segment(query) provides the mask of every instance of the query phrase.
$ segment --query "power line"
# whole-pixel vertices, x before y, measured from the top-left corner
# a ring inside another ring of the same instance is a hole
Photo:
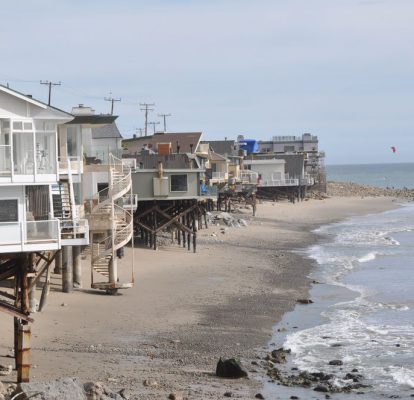
[[[145,136],[147,136],[148,124],[148,113],[149,111],[153,111],[155,110],[148,107],[155,106],[155,103],[140,103],[140,106],[145,108],[141,108],[140,110],[143,111],[145,111]]]
[[[173,114],[158,114],[158,116],[163,118],[164,128],[164,132],[168,131],[167,130],[166,125],[166,117],[168,117],[172,115]]]
[[[135,131],[137,135],[139,131],[139,136],[142,137],[143,135],[143,130],[145,129],[141,128],[136,128]]]
[[[56,83],[49,81],[42,81],[41,79],[40,84],[47,85],[49,86],[49,90],[48,103],[49,107],[51,103],[51,92],[52,86],[61,86],[61,82],[60,81]]]
[[[114,107],[114,103],[116,102],[120,102],[121,100],[121,98],[117,99],[112,97],[112,92],[110,92],[110,97],[105,97],[104,100],[107,101],[111,102],[111,113],[109,114],[113,115]]]
[[[156,131],[155,126],[161,123],[159,122],[148,122],[148,125],[152,125],[153,127],[153,132],[155,135]]]

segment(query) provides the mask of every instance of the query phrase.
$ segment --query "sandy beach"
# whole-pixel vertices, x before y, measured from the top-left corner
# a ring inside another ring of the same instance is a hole
[[[354,215],[380,212],[396,207],[398,203],[393,198],[333,198],[323,200],[310,200],[295,204],[266,202],[258,205],[257,215],[253,218],[248,210],[243,216],[250,224],[246,228],[228,228],[223,235],[221,228],[214,226],[199,232],[198,251],[194,254],[176,246],[160,246],[157,251],[139,247],[135,249],[136,269],[136,286],[116,296],[109,296],[89,289],[89,260],[83,260],[83,287],[70,294],[60,293],[59,276],[52,277],[55,284],[44,312],[34,315],[32,350],[32,381],[42,381],[73,375],[84,381],[101,381],[114,390],[124,389],[131,399],[166,399],[171,392],[189,399],[220,399],[228,391],[237,399],[252,399],[261,389],[252,361],[262,354],[271,338],[272,328],[288,310],[292,310],[298,299],[307,297],[310,282],[307,277],[313,263],[290,251],[308,246],[319,239],[312,231],[315,227]],[[214,372],[219,357],[238,357],[249,372],[249,379],[229,380],[215,377]],[[12,317],[0,313],[0,364],[11,364],[12,359],[6,357],[12,347]],[[120,263],[121,274],[128,280],[130,271],[123,267],[132,250],[128,248],[124,259]],[[2,378],[3,382],[13,382],[15,375]]]

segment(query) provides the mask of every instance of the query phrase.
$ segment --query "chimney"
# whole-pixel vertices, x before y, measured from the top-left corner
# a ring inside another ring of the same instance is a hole
[[[27,94],[26,97],[31,98],[32,98],[32,94]]]
[[[84,106],[84,104],[80,104],[76,107],[73,107],[72,110],[72,114],[75,115],[93,115],[95,114],[95,110],[88,106]]]
[[[137,137],[136,134],[133,134],[133,138],[135,139]]]

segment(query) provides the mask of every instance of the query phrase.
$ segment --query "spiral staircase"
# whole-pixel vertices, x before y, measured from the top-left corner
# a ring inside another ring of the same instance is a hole
[[[121,160],[115,157],[111,154],[109,165],[109,183],[108,188],[102,190],[96,194],[92,200],[91,210],[89,218],[90,230],[91,264],[91,287],[97,289],[105,290],[111,294],[116,293],[118,289],[123,289],[132,287],[134,282],[133,263],[132,257],[132,270],[130,282],[123,283],[119,282],[117,265],[117,257],[122,248],[130,242],[133,238],[133,212],[132,208],[128,209],[123,206],[124,199],[132,195],[131,167],[123,164]]]

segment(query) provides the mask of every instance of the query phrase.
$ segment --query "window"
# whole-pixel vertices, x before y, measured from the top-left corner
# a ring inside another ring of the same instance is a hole
[[[78,128],[75,126],[68,126],[67,129],[67,152],[68,156],[78,156],[80,155],[78,140]]]
[[[185,174],[181,175],[171,175],[170,180],[170,191],[173,192],[186,192],[188,191],[187,180],[187,176],[188,175]]]
[[[0,200],[0,222],[17,222],[18,220],[18,200],[16,199],[6,199],[4,200]]]
[[[56,137],[55,133],[41,132],[36,132],[35,139],[36,137],[36,151],[37,173],[40,174],[56,174]]]

